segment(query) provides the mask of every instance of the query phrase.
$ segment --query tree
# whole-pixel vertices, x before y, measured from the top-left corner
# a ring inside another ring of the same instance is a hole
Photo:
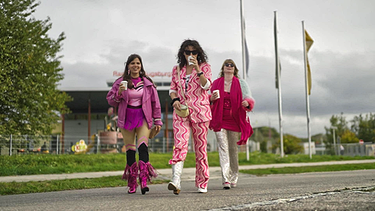
[[[283,134],[283,146],[285,154],[295,154],[302,153],[304,150],[303,146],[300,144],[302,143],[300,139],[294,136],[289,134],[285,134],[284,136]],[[274,144],[273,147],[274,149],[281,146],[280,144],[280,140],[279,138],[277,144]]]
[[[251,136],[255,139],[254,140],[260,143],[260,147],[261,151],[267,153],[268,151],[267,147],[267,143],[269,140],[272,144],[272,142],[276,142],[275,140],[279,137],[279,133],[277,132],[275,128],[272,128],[264,126],[262,127],[253,128],[254,132],[255,133]]]
[[[355,134],[356,133],[354,133],[351,131],[347,129],[348,130],[345,130],[341,137],[341,143],[358,143],[359,140]]]
[[[352,122],[352,128],[351,126],[352,131],[356,134],[359,139],[363,139],[366,142],[375,142],[375,114],[369,113],[371,114],[366,114],[366,116],[364,118],[361,113],[359,116],[355,116],[351,122]]]
[[[32,16],[37,6],[41,3],[35,3],[35,0],[1,0],[0,3],[0,110],[0,134],[28,135],[45,134],[50,134],[54,125],[59,119],[61,114],[70,111],[64,103],[72,99],[66,93],[60,92],[57,88],[58,82],[63,79],[58,53],[62,48],[62,42],[65,38],[64,33],[61,33],[56,40],[49,37],[48,32],[52,26],[49,18],[46,20],[37,20]]]
[[[333,130],[335,130],[335,138],[337,141],[337,137],[342,137],[342,136],[344,133],[344,131],[348,130],[348,126],[347,125],[348,123],[343,115],[343,113],[341,113],[340,116],[336,115],[332,115],[332,116],[330,119],[331,126],[329,128],[325,127],[327,140],[326,138],[325,142],[326,146],[328,150],[329,148],[330,154],[335,154],[334,148],[333,147],[334,141],[333,134]],[[337,128],[338,129],[333,129],[333,127]]]

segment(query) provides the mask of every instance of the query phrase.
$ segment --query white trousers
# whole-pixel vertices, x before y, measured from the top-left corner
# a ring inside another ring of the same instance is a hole
[[[239,166],[238,161],[238,149],[237,142],[240,138],[240,132],[237,132],[224,129],[221,129],[221,131],[215,133],[218,143],[218,147],[220,163],[222,175],[222,180],[223,184],[226,183],[236,184],[238,179]]]

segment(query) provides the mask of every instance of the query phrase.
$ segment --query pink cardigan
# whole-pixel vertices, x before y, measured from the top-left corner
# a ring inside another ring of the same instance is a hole
[[[162,126],[163,124],[161,120],[161,107],[157,91],[155,87],[152,82],[145,77],[143,77],[144,85],[144,91],[142,97],[142,109],[149,129],[151,129],[152,125],[158,125]],[[119,77],[114,83],[111,90],[108,93],[106,98],[109,104],[114,107],[118,107],[118,127],[124,128],[125,121],[126,111],[128,104],[128,90],[123,91],[121,95],[118,95],[118,91],[120,84],[122,80],[122,77]]]

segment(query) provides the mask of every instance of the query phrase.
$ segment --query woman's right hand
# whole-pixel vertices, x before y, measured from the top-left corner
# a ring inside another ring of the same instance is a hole
[[[176,100],[173,104],[174,109],[177,109],[179,112],[181,109],[181,105],[179,100]]]
[[[213,92],[215,93],[212,93],[210,100],[210,101],[214,101],[218,99],[219,97],[217,92]]]
[[[118,90],[118,95],[121,95],[122,93],[125,89],[125,85],[124,84],[120,84],[120,86]]]

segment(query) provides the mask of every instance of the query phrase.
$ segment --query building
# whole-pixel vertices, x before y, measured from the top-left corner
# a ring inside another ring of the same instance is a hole
[[[105,88],[96,89],[90,88],[71,89],[67,88],[62,90],[72,97],[74,101],[67,102],[67,106],[72,112],[64,115],[62,119],[61,130],[63,135],[61,136],[62,147],[65,151],[70,150],[71,146],[83,138],[89,145],[93,140],[95,135],[106,130],[107,125],[111,121],[111,117],[108,115],[108,111],[111,106],[107,104],[106,96],[112,85],[115,80],[122,75],[122,72],[113,71],[113,78],[106,81],[107,87]],[[173,150],[173,139],[172,116],[173,108],[170,106],[171,100],[169,96],[169,92],[171,77],[171,73],[152,72],[148,74],[156,84],[161,106],[163,126],[161,131],[150,143],[150,147],[151,151],[169,152]],[[216,139],[213,132],[209,130],[208,141],[208,151],[216,151]],[[189,150],[192,150],[192,144],[189,144]]]

